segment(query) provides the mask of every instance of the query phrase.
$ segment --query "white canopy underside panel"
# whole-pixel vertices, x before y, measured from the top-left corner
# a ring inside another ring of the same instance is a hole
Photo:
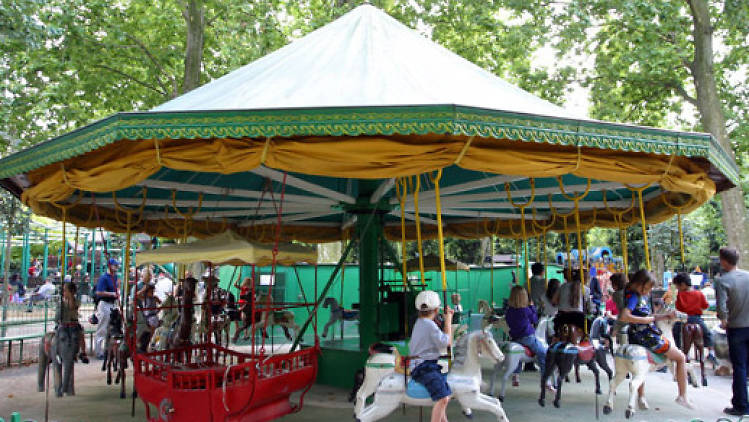
[[[195,90],[156,107],[154,111],[220,110],[372,106],[451,104],[566,118],[587,118],[564,109],[518,88],[419,34],[373,6],[363,5],[331,23],[284,47]]]

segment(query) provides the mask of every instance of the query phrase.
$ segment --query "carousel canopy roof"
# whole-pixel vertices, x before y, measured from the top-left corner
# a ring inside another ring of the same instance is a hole
[[[657,222],[695,208],[719,191],[732,187],[739,178],[735,164],[710,135],[601,122],[578,116],[513,86],[425,38],[372,6],[364,5],[294,43],[148,112],[120,113],[0,160],[0,184],[23,199],[37,213],[91,227],[101,225],[112,231],[142,231],[169,237],[210,236],[230,228],[245,238],[271,242],[280,213],[281,238],[317,242],[343,239],[359,217],[371,211],[383,215],[386,235],[399,239],[402,207],[408,238],[415,238],[414,222],[418,210],[425,238],[436,235],[437,188],[434,173],[441,168],[440,195],[445,235],[472,238],[494,235],[519,237],[540,234],[546,230],[569,230],[597,226],[618,227],[639,222],[639,197],[632,189],[640,189],[647,222]]]
[[[157,249],[138,252],[136,256],[136,265],[150,264],[166,264],[170,263],[187,264],[198,262],[207,262],[217,265],[253,265],[264,266],[273,264],[273,253],[274,245],[250,242],[229,230],[218,235],[188,243],[172,245]],[[276,262],[280,265],[292,265],[302,262],[313,264],[317,263],[317,252],[315,248],[294,244],[283,244],[278,247]]]
[[[566,118],[581,117],[517,87],[424,37],[371,5],[362,5],[337,20],[274,52],[188,93],[156,107],[152,111],[237,110],[294,108],[407,106],[449,104]]]

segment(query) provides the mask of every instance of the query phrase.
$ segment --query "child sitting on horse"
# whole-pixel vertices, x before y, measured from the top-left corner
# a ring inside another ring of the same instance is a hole
[[[716,360],[712,350],[713,344],[711,332],[706,325],[702,317],[703,310],[708,309],[709,305],[705,296],[700,290],[694,290],[691,285],[691,280],[688,274],[682,272],[677,274],[672,281],[678,291],[676,303],[676,309],[688,315],[687,320],[687,324],[697,324],[701,327],[703,339],[703,345],[709,349],[708,360]],[[677,345],[681,346],[681,338],[683,323],[677,322],[674,326],[673,333],[674,339]]]
[[[505,313],[505,318],[506,322],[509,327],[509,334],[512,341],[520,344],[528,348],[535,356],[540,368],[541,373],[544,373],[547,348],[536,336],[534,327],[538,322],[537,311],[534,305],[530,303],[526,289],[522,286],[516,285],[511,290],[508,304],[508,308]],[[518,365],[513,374],[513,386],[519,385],[519,374],[521,370],[521,365]]]
[[[454,311],[449,307],[445,309],[444,332],[440,330],[434,320],[438,315],[441,304],[439,295],[435,291],[425,290],[418,294],[414,303],[419,313],[419,317],[414,325],[409,343],[409,351],[413,357],[410,362],[411,375],[413,379],[423,385],[429,393],[434,403],[431,416],[431,422],[438,422],[447,421],[445,412],[452,393],[445,376],[441,371],[441,367],[437,362],[441,354],[441,350],[451,345],[452,332],[452,318]]]
[[[63,283],[63,296],[61,305],[56,319],[59,323],[61,328],[71,329],[79,331],[79,358],[83,364],[88,364],[89,360],[86,353],[85,336],[82,327],[79,322],[79,311],[80,303],[77,298],[77,288],[75,284],[71,282]]]
[[[651,315],[651,310],[649,304],[649,296],[655,284],[655,278],[649,271],[642,269],[635,273],[625,288],[624,301],[625,306],[622,310],[619,318],[622,322],[630,324],[629,333],[629,342],[644,347],[654,354],[663,355],[676,363],[676,375],[678,386],[678,395],[676,403],[688,408],[693,408],[687,397],[687,381],[686,360],[683,353],[662,336],[660,329],[655,325],[656,321],[675,318],[675,312]]]

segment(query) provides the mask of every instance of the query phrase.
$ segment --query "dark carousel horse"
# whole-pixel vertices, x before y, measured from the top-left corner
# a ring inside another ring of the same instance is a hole
[[[694,348],[694,359],[699,361],[703,388],[708,385],[705,373],[705,351],[703,333],[701,326],[696,323],[690,323],[688,322],[681,325],[681,349],[687,359],[687,363],[689,362],[690,350]]]
[[[129,357],[129,350],[125,340],[123,328],[123,320],[120,312],[118,308],[113,308],[111,311],[106,338],[104,358],[102,365],[102,371],[107,371],[107,384],[111,386],[112,380],[112,370],[114,370],[116,375],[114,380],[115,384],[120,384],[120,399],[126,398],[125,388],[126,376],[125,371],[128,365],[127,361]]]
[[[555,407],[559,408],[560,404],[562,385],[562,380],[567,378],[573,367],[575,368],[576,381],[580,384],[579,365],[586,365],[594,374],[596,387],[595,394],[603,394],[600,387],[599,366],[605,371],[611,381],[613,374],[606,360],[606,347],[595,342],[592,344],[588,341],[583,341],[579,343],[574,342],[570,327],[565,325],[562,330],[562,340],[551,345],[547,350],[545,370],[541,378],[541,392],[538,402],[541,407],[545,406],[546,382],[558,368],[558,374],[554,384],[556,394],[553,403]]]

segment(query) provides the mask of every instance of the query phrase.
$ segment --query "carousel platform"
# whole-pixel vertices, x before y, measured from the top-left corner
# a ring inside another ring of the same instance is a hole
[[[89,365],[76,365],[76,397],[50,398],[50,420],[63,421],[97,421],[128,422],[145,420],[145,412],[142,403],[136,402],[135,418],[131,418],[130,384],[128,387],[128,397],[125,401],[118,398],[119,385],[107,386],[98,365],[96,360]],[[690,411],[674,404],[676,386],[667,374],[652,373],[647,376],[646,385],[647,397],[652,409],[636,413],[632,420],[639,422],[689,422],[696,418],[706,421],[714,421],[720,417],[723,408],[730,405],[731,377],[715,377],[710,370],[709,377],[710,387],[696,389],[689,386],[689,393],[696,406],[696,410]],[[504,408],[510,421],[559,420],[595,421],[592,373],[582,370],[583,383],[564,384],[562,409],[542,408],[535,402],[538,396],[538,373],[528,372],[521,374],[520,386],[516,388],[508,387],[507,398]],[[13,411],[18,411],[24,419],[44,420],[44,393],[36,392],[36,365],[1,370],[0,375],[4,382],[0,383],[0,417],[7,419]],[[350,420],[354,404],[347,402],[349,389],[318,384],[314,385],[306,397],[304,409],[299,413],[284,416],[284,421],[293,422],[339,420]],[[608,416],[601,415],[601,421],[623,422],[627,388],[622,384],[615,400],[615,414]],[[390,422],[411,422],[419,419],[419,408],[406,407],[405,413],[399,409],[384,419]],[[458,421],[465,421],[458,405],[451,403],[448,407],[448,419]],[[475,412],[473,422],[497,421],[487,413]],[[424,419],[428,418],[428,409],[424,409]],[[599,397],[599,405],[603,404],[604,397]],[[484,380],[491,374],[484,372]]]

